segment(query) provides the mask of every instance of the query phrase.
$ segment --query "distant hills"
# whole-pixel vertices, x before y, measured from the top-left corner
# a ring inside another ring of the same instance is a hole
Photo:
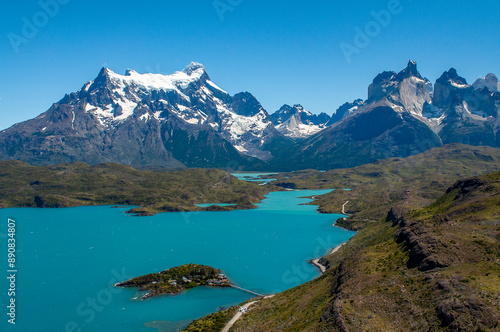
[[[81,206],[115,205],[138,206],[128,212],[143,216],[163,212],[174,212],[211,210],[226,211],[234,209],[252,208],[254,203],[258,203],[269,191],[268,187],[248,182],[240,181],[223,170],[215,169],[188,169],[175,172],[161,172],[142,170],[114,163],[109,163],[91,166],[81,162],[48,166],[33,166],[21,161],[0,161],[0,208],[19,207],[58,208]],[[233,204],[227,207],[212,206],[207,208],[200,208],[195,204],[218,202]]]
[[[447,143],[461,143],[500,147],[499,124],[500,84],[495,75],[489,74],[470,85],[453,68],[443,73],[434,85],[420,74],[414,61],[410,61],[407,67],[398,73],[390,71],[379,74],[368,88],[368,98],[344,104],[332,115],[311,113],[299,105],[285,105],[270,115],[250,92],[242,92],[231,96],[212,82],[204,67],[198,63],[192,63],[183,70],[170,75],[141,74],[129,69],[124,76],[103,67],[95,79],[86,83],[80,90],[67,95],[38,117],[15,125],[0,132],[0,160],[21,160],[36,165],[48,165],[66,162],[82,161],[91,164],[114,162],[141,168],[158,169],[178,169],[188,167],[217,167],[252,170],[292,170],[308,168],[323,169],[351,167],[390,157],[407,157]]]

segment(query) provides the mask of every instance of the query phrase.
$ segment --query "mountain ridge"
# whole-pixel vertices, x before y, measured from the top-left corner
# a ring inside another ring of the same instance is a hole
[[[469,85],[454,68],[444,72],[434,85],[419,72],[415,61],[409,60],[407,67],[398,72],[385,71],[376,76],[368,88],[367,100],[359,99],[341,106],[330,116],[324,113],[313,114],[300,105],[285,105],[270,115],[250,92],[240,92],[232,96],[212,82],[204,66],[193,61],[183,70],[169,75],[153,74],[140,74],[130,69],[123,75],[117,74],[108,68],[102,68],[95,79],[84,84],[80,90],[66,95],[38,117],[15,125],[0,132],[0,160],[20,159],[35,164],[47,165],[65,162],[81,161],[96,164],[106,162],[116,162],[140,168],[154,168],[179,169],[187,167],[215,167],[254,170],[286,170],[306,168],[325,169],[350,167],[391,157],[404,157],[420,153],[428,149],[450,143],[461,143],[475,145],[500,146],[500,101],[499,82],[495,75],[489,74]]]
[[[500,142],[500,93],[483,88],[477,89],[469,85],[453,68],[445,72],[437,81],[432,91],[432,84],[418,72],[416,62],[410,60],[407,67],[398,73],[387,71],[376,76],[368,89],[368,99],[361,104],[352,112],[318,133],[307,138],[284,151],[281,159],[275,160],[275,167],[281,169],[302,169],[306,168],[327,169],[351,167],[391,157],[408,157],[445,144],[458,143],[498,147]],[[286,155],[289,160],[282,162]]]

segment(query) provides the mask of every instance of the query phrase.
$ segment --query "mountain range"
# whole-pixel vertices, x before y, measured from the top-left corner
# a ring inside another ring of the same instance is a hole
[[[350,167],[390,157],[407,157],[448,143],[460,143],[500,147],[499,123],[500,97],[500,83],[495,75],[489,74],[470,85],[453,68],[445,72],[434,84],[419,74],[415,61],[409,61],[408,66],[400,72],[387,71],[377,75],[368,89],[368,98],[345,103],[332,114],[313,114],[299,105],[285,105],[270,115],[250,92],[243,92],[231,95],[219,87],[212,81],[203,65],[193,62],[183,70],[170,75],[141,74],[129,69],[123,76],[104,67],[94,80],[86,83],[80,90],[66,95],[38,117],[15,125],[0,132],[0,160],[21,160],[36,165],[46,165],[66,162],[81,161],[91,164],[115,162],[140,168],[178,169],[188,167],[223,167],[235,169],[259,169],[290,170],[306,168],[326,169]]]

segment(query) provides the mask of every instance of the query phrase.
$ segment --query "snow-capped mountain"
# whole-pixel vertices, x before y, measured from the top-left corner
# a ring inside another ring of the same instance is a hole
[[[276,134],[271,121],[267,113],[253,96],[247,92],[231,96],[211,81],[204,67],[198,63],[191,63],[185,70],[170,75],[150,74],[140,74],[129,69],[124,76],[114,73],[108,69],[103,69],[96,82],[87,84],[90,95],[94,94],[102,88],[101,80],[105,80],[107,89],[110,93],[110,97],[99,100],[90,100],[86,106],[86,111],[95,114],[104,127],[115,126],[134,114],[139,115],[140,120],[147,122],[155,120],[160,122],[166,121],[166,111],[189,124],[198,125],[209,125],[225,139],[229,141],[237,150],[244,154],[266,160],[271,157],[269,151],[263,151],[260,147]],[[145,108],[138,107],[144,100],[153,104]]]
[[[500,147],[500,94],[497,90],[498,79],[491,74],[479,80],[472,86],[468,85],[465,79],[459,76],[453,68],[443,74],[436,82],[434,88],[428,79],[421,76],[417,69],[417,64],[410,60],[406,68],[399,72],[387,71],[377,75],[368,89],[368,100],[344,104],[337,112],[341,118],[327,128],[299,143],[282,153],[291,160],[281,164],[282,168],[296,169],[303,168],[318,168],[323,169],[354,166],[389,157],[404,157],[422,152],[430,148],[450,143],[460,143]]]
[[[2,159],[19,159],[37,163],[49,163],[79,160],[94,163],[112,161],[142,167],[220,166],[225,163],[241,164],[245,162],[240,154],[265,160],[270,159],[273,154],[262,147],[283,138],[274,127],[267,113],[253,96],[247,92],[231,96],[212,82],[204,67],[198,63],[191,63],[186,69],[170,75],[150,74],[141,74],[128,69],[125,75],[120,75],[104,67],[95,79],[85,84],[79,91],[67,95],[47,111],[36,118],[19,124],[0,132],[0,155]]]
[[[300,105],[288,106],[290,105],[284,105],[277,111],[270,116],[271,119],[277,130],[284,135],[291,138],[303,138],[308,137],[326,128],[331,118],[327,113],[313,114],[306,110]]]
[[[400,72],[386,71],[376,76],[368,88],[368,99],[343,104],[331,117],[324,113],[317,115],[312,114],[299,105],[291,106],[286,105],[270,116],[252,94],[246,92],[230,95],[212,82],[204,67],[198,63],[192,63],[183,70],[170,75],[142,74],[129,70],[123,76],[104,67],[94,80],[88,82],[78,91],[67,95],[38,117],[15,125],[0,132],[0,160],[18,159],[35,164],[54,164],[64,162],[82,161],[91,164],[113,162],[145,168],[221,167],[281,170],[311,168],[324,169],[355,166],[389,157],[406,157],[447,143],[460,143],[500,147],[500,95],[498,78],[491,73],[471,85],[452,68],[446,72],[432,85],[429,80],[421,76],[414,61],[409,61],[407,67]]]

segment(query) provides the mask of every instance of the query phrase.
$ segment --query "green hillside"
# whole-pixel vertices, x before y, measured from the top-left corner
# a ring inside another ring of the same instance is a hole
[[[140,206],[131,212],[145,215],[160,212],[205,210],[194,205],[201,203],[229,203],[236,204],[236,208],[252,208],[254,203],[259,202],[268,191],[265,187],[239,180],[224,171],[215,169],[192,169],[170,172],[141,171],[128,166],[112,163],[90,166],[84,163],[63,164],[52,166],[32,166],[24,162],[16,161],[2,161],[0,165],[0,208],[13,207],[66,207],[96,205],[127,205]],[[213,207],[212,209],[227,210],[235,207]]]
[[[344,221],[339,221],[339,226],[354,229],[358,229],[384,216],[391,207],[395,205],[410,208],[423,207],[439,197],[443,191],[460,178],[484,174],[500,170],[500,149],[488,147],[476,147],[459,144],[453,144],[430,150],[418,155],[405,158],[392,158],[353,168],[332,170],[324,172],[309,170],[280,174],[277,181],[271,183],[299,189],[305,188],[310,189],[338,189],[326,195],[321,196],[313,203],[319,205],[320,212],[331,213],[341,213],[343,203],[350,201],[345,206],[345,211],[350,216]],[[347,191],[340,189],[352,189]]]
[[[337,252],[324,258],[323,263],[329,266],[327,272],[318,279],[279,294],[273,298],[260,301],[257,306],[235,324],[232,331],[495,331],[500,330],[500,173],[494,173],[475,178],[459,181],[448,189],[446,194],[427,207],[415,210],[394,207],[385,218],[369,224]]]

